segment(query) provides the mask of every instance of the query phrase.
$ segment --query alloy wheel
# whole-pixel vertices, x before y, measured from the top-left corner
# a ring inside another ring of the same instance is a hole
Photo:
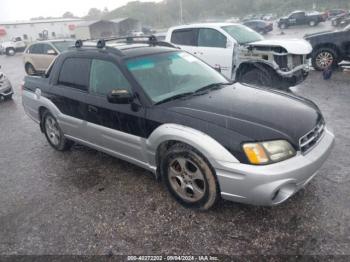
[[[168,173],[170,184],[174,191],[183,199],[189,202],[195,202],[201,199],[205,195],[206,187],[205,178],[202,172],[198,166],[192,161],[188,159],[180,157],[177,157],[171,161],[168,169]]]
[[[58,124],[56,120],[51,116],[47,116],[45,120],[45,131],[47,135],[48,138],[53,145],[58,146],[60,143],[61,136],[60,132],[58,128]]]
[[[334,60],[333,54],[327,51],[323,51],[319,53],[316,58],[316,63],[319,68],[324,69],[328,68],[329,67],[333,64]]]

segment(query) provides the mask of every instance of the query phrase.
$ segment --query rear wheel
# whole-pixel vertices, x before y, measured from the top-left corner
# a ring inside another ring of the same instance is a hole
[[[67,150],[73,145],[73,141],[66,139],[56,119],[49,111],[45,111],[42,117],[42,119],[43,129],[46,137],[50,145],[55,149],[59,151],[63,151]]]
[[[16,54],[14,53],[16,53],[14,48],[7,48],[6,51],[6,55],[8,56],[12,56]]]
[[[313,57],[312,58],[312,64],[315,69],[321,71],[327,68],[329,68],[337,65],[337,55],[335,50],[331,48],[320,48],[315,52]]]
[[[167,152],[161,162],[161,173],[166,186],[174,198],[181,204],[186,207],[201,209],[206,210],[213,206],[219,197],[219,189],[214,172],[210,165],[202,155],[190,146],[182,144],[174,144]]]
[[[309,26],[313,27],[316,26],[317,22],[316,24],[316,21],[312,20],[310,21],[309,22]]]
[[[28,75],[35,75],[36,73],[36,71],[33,65],[29,63],[27,63],[25,67],[25,70]]]

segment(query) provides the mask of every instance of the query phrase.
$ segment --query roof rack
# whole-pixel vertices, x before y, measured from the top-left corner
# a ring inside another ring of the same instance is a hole
[[[79,48],[83,47],[83,42],[90,41],[97,41],[96,46],[98,49],[106,48],[106,42],[108,42],[112,41],[125,43],[129,44],[133,44],[137,43],[142,44],[148,44],[152,46],[163,46],[167,47],[178,48],[177,47],[168,42],[160,41],[157,40],[156,36],[152,35],[148,36],[135,36],[117,37],[113,37],[101,39],[95,39],[77,40],[75,43],[75,48]],[[93,46],[88,46],[91,47]]]

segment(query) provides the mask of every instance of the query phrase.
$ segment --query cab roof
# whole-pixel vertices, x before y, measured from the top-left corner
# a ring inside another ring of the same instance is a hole
[[[83,52],[85,51],[91,54],[99,52],[110,52],[118,56],[125,58],[130,58],[148,55],[163,53],[174,51],[176,51],[179,49],[168,47],[147,44],[133,43],[128,44],[126,43],[115,43],[106,43],[106,47],[102,48],[98,48],[94,46],[89,45],[78,48],[73,47],[68,51],[66,53],[67,55],[76,53],[77,52]]]

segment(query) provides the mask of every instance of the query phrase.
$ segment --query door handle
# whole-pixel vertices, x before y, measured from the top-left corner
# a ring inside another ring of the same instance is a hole
[[[98,108],[94,106],[90,105],[88,105],[88,112],[95,113],[97,113],[98,112]]]

